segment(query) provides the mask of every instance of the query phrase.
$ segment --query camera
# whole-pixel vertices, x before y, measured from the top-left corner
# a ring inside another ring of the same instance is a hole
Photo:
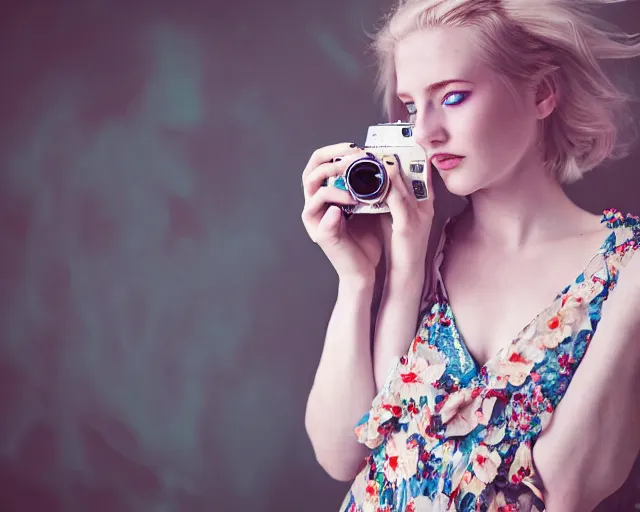
[[[381,159],[390,159],[400,166],[400,173],[408,188],[418,200],[428,199],[426,171],[426,153],[415,141],[413,134],[413,124],[399,121],[395,123],[382,123],[369,127],[364,147],[368,154],[350,164],[342,178],[348,191],[358,203],[353,206],[341,207],[347,213],[376,214],[390,212],[385,200],[390,188],[390,181]],[[327,185],[332,185],[337,178],[333,177],[327,180]]]

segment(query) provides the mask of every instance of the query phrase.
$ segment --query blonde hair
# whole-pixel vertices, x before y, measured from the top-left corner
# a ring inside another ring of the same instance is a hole
[[[573,182],[607,159],[619,159],[628,155],[635,140],[636,128],[628,103],[636,99],[612,83],[598,61],[605,59],[622,59],[640,56],[640,34],[629,34],[589,13],[589,8],[625,0],[398,0],[396,6],[383,20],[382,25],[373,38],[371,47],[378,64],[376,93],[382,97],[385,112],[390,122],[406,118],[406,111],[396,95],[394,48],[396,43],[413,32],[441,26],[472,27],[477,29],[475,36],[482,51],[478,57],[498,74],[513,93],[515,83],[533,86],[545,77],[558,95],[555,111],[542,122],[540,143],[543,147],[545,168],[562,183]],[[625,141],[620,137],[631,133],[632,137]]]

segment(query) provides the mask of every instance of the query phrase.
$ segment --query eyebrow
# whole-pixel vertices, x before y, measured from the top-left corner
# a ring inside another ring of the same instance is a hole
[[[437,82],[428,86],[426,89],[429,94],[433,94],[436,91],[443,88],[448,85],[452,83],[465,83],[472,84],[474,83],[467,80],[457,79],[448,79],[450,80],[445,80]],[[407,94],[401,91],[397,91],[397,96],[407,96]]]

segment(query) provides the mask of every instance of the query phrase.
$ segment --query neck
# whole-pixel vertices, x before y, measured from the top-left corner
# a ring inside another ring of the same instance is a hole
[[[575,233],[576,225],[589,229],[594,225],[592,215],[587,221],[584,211],[574,204],[565,193],[558,181],[543,171],[539,169],[527,169],[512,176],[508,182],[495,184],[487,188],[476,192],[471,196],[469,230],[469,236],[483,244],[489,244],[510,252],[519,251],[528,246],[547,241],[551,238]]]

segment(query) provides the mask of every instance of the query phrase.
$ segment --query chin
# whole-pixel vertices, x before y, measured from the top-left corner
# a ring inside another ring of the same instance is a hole
[[[448,191],[454,195],[464,197],[472,194],[483,187],[476,181],[470,180],[469,177],[461,173],[455,174],[451,171],[439,172],[443,182]]]

